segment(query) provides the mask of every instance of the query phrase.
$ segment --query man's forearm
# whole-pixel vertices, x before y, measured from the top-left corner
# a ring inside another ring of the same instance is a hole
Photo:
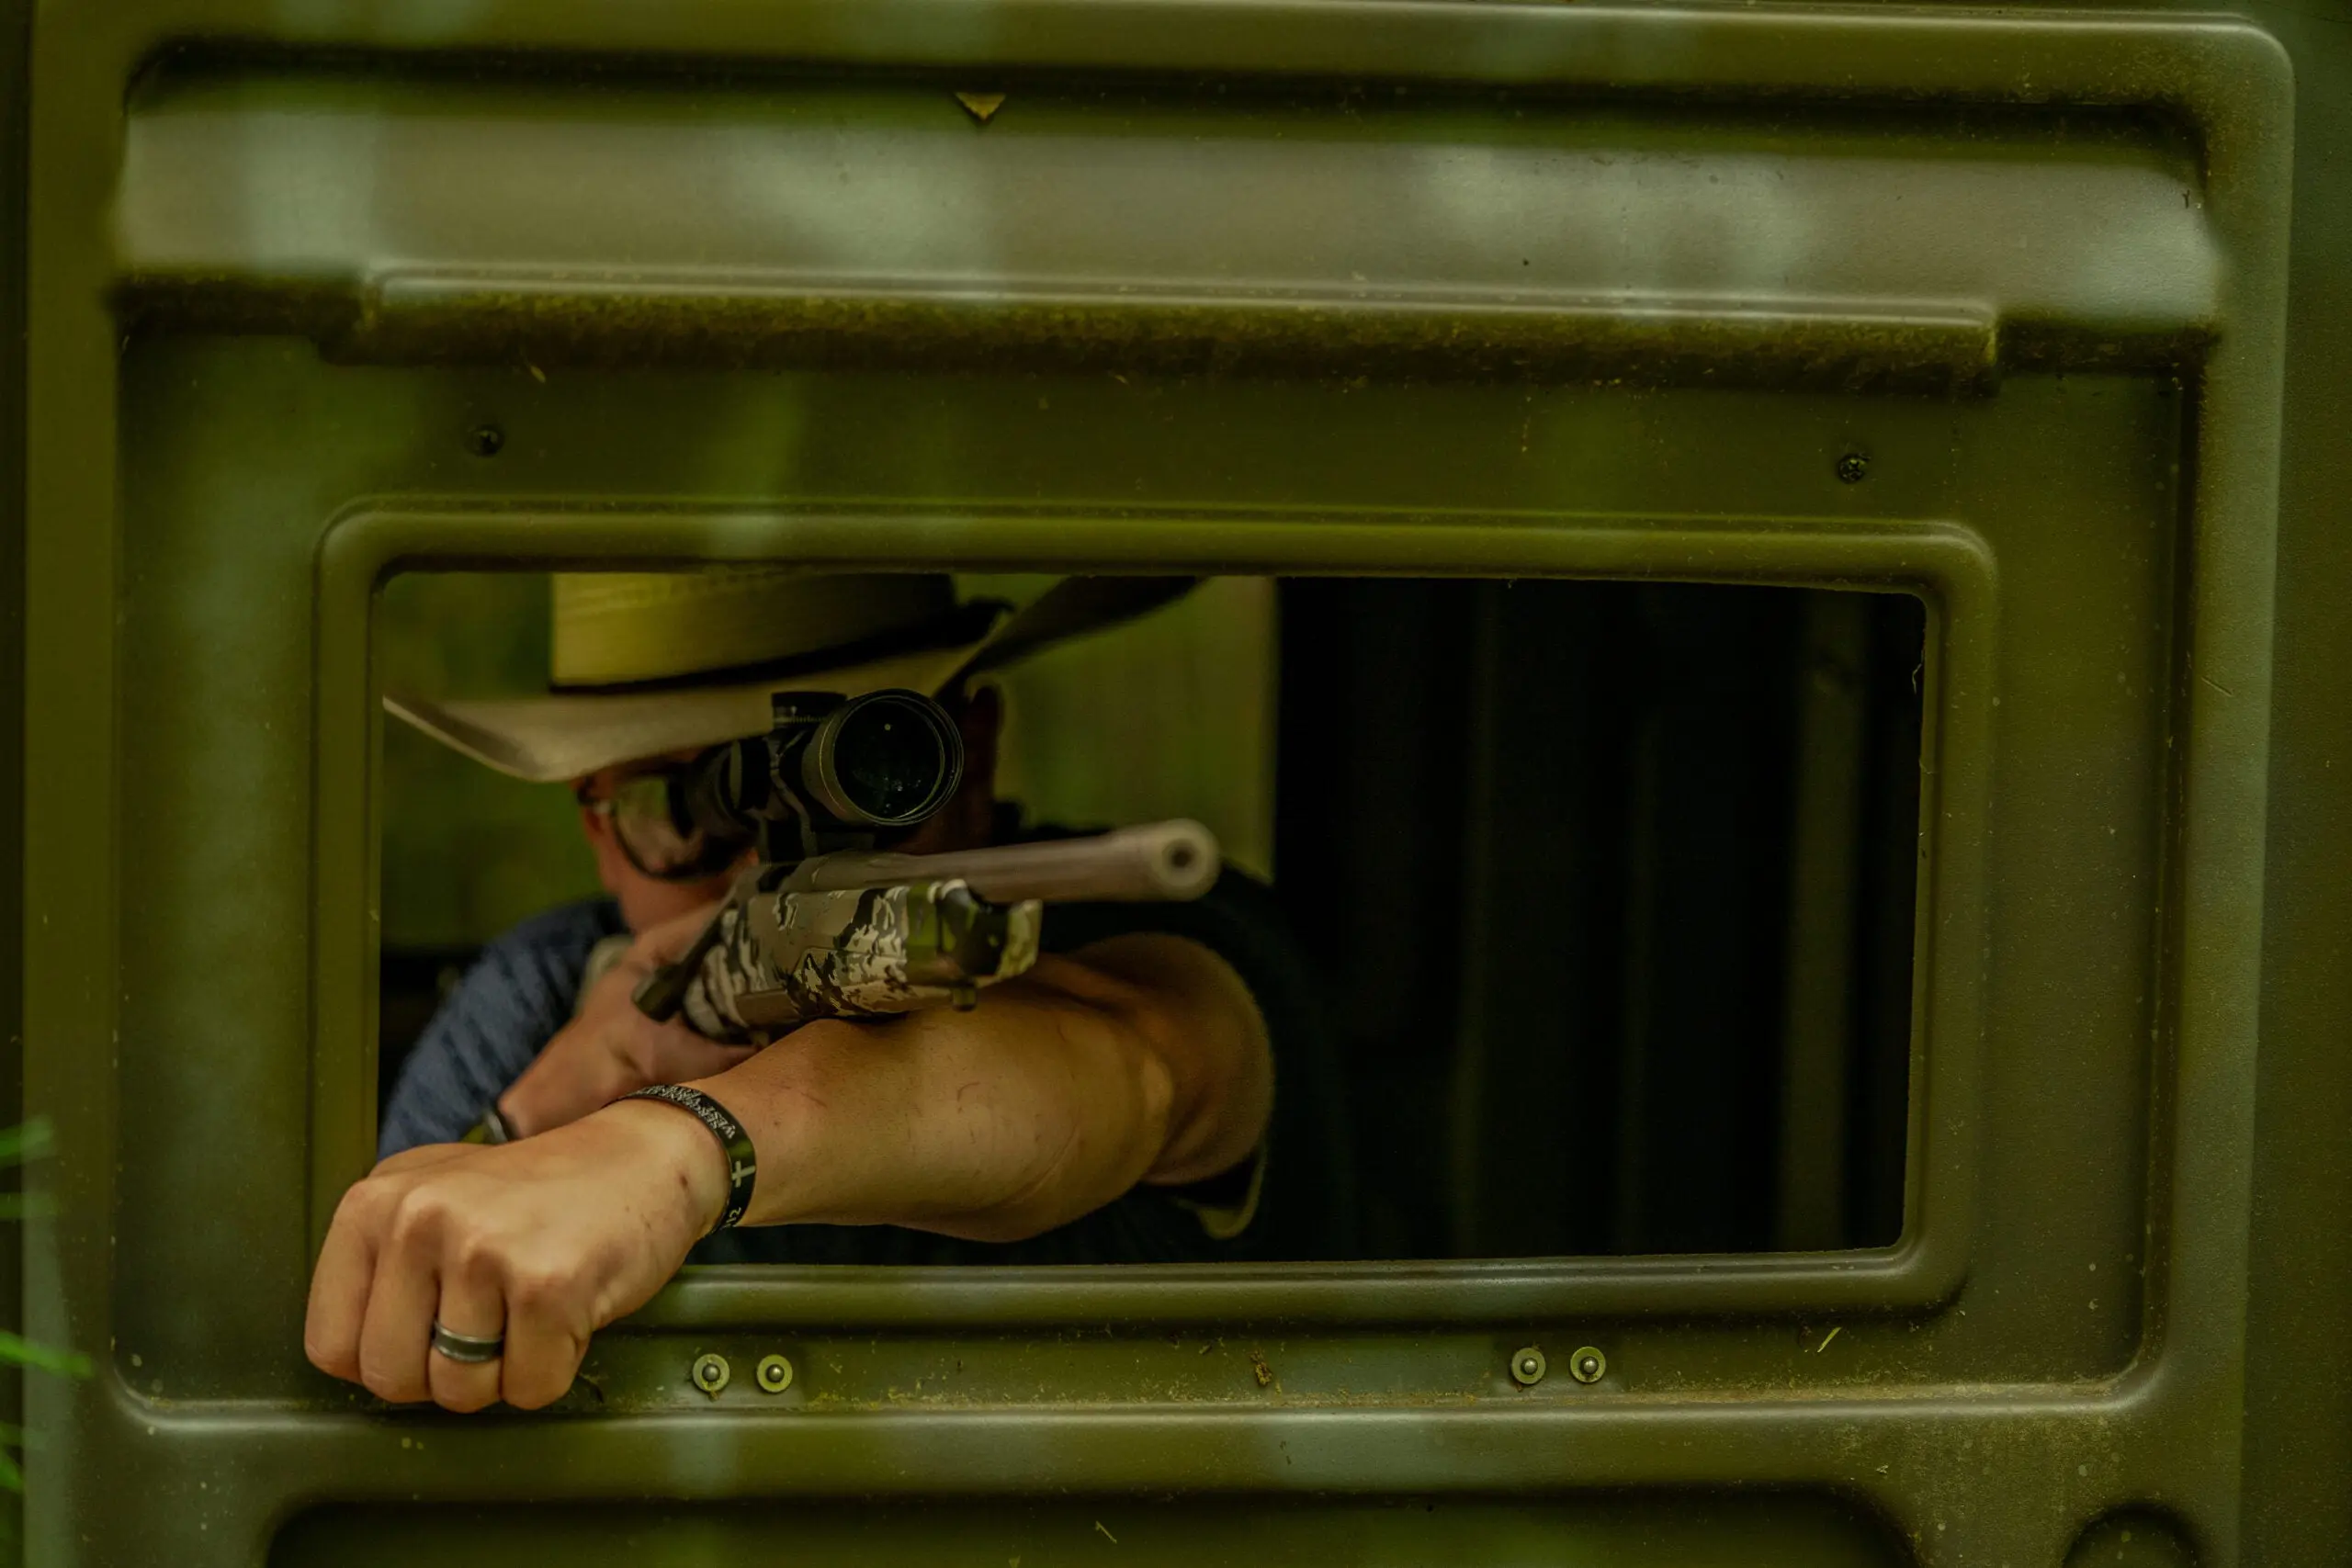
[[[976,1012],[924,1011],[881,1022],[825,1021],[806,1026],[732,1069],[695,1083],[741,1120],[758,1152],[759,1178],[748,1223],[899,1224],[986,1242],[1021,1239],[1076,1218],[1118,1197],[1150,1172],[1169,1143],[1175,1081],[1163,1039],[1165,1011],[1144,987],[1051,960],[1033,976],[992,989]]]
[[[743,1122],[759,1156],[751,1223],[893,1223],[978,1240],[1017,1240],[1079,1218],[1139,1181],[1188,1181],[1238,1160],[1261,1137],[1271,1100],[1271,1057],[1258,1010],[1224,962],[1180,938],[1137,935],[1085,950],[1086,964],[1048,959],[1028,979],[994,988],[977,1013],[924,1012],[875,1024],[812,1024],[738,1066],[695,1082]],[[449,1409],[476,1409],[496,1399],[531,1408],[560,1395],[594,1331],[648,1300],[724,1212],[729,1163],[707,1130],[671,1106],[628,1100],[544,1134],[498,1146],[434,1145],[389,1159],[345,1195],[316,1267],[306,1333],[311,1360],[393,1401],[431,1397]],[[498,1361],[459,1360],[430,1351],[435,1323],[452,1334],[502,1345]]]

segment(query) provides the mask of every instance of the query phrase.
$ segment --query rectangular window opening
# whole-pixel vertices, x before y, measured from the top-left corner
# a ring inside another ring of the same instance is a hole
[[[1913,595],[1776,587],[1543,580],[1216,577],[1136,619],[1046,649],[988,677],[1004,705],[995,793],[1029,827],[1088,829],[1189,816],[1215,830],[1231,865],[1266,882],[1296,949],[1264,1190],[1259,1257],[1387,1259],[1809,1251],[1892,1246],[1904,1229],[1927,614]],[[466,1028],[507,1032],[480,1071],[509,1072],[568,1014],[571,958],[474,971],[516,927],[568,907],[617,932],[571,791],[503,776],[400,722],[385,722],[382,754],[379,1103],[397,1133],[402,1074],[436,1014],[470,991]],[[404,572],[379,598],[375,659],[385,690],[480,697],[545,693],[550,677],[550,581],[545,572]],[[959,577],[958,595],[1031,603],[1053,577]]]

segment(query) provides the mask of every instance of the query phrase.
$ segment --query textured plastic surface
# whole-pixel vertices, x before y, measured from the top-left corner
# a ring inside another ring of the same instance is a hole
[[[2342,852],[2344,546],[2343,326],[2316,318],[2291,497],[2280,787],[2271,781],[2272,623],[2293,92],[2287,53],[2248,23],[2134,15],[1429,5],[846,3],[287,7],[123,3],[46,9],[32,32],[22,1010],[28,1103],[57,1120],[64,1223],[34,1237],[28,1322],[102,1359],[90,1383],[36,1387],[31,1548],[41,1563],[246,1563],[545,1549],[648,1562],[736,1548],[925,1558],[998,1540],[1107,1550],[1130,1517],[1168,1554],[1346,1555],[1878,1556],[2022,1564],[2147,1551],[2341,1552],[2342,1339],[2345,1105]],[[1931,604],[1912,1169],[1902,1242],[1847,1255],[1040,1274],[704,1274],[599,1340],[582,1387],[553,1415],[466,1421],[377,1409],[303,1365],[298,1326],[311,1247],[372,1143],[372,594],[402,566],[758,557],[900,566],[1635,575],[1915,591]],[[685,1369],[706,1350],[792,1358],[790,1390],[696,1393]],[[1601,1348],[1602,1380],[1514,1382],[1508,1356]],[[2344,190],[2302,200],[2342,262]],[[2265,969],[2266,810],[2281,853]],[[2328,60],[2342,144],[2344,45],[2314,28]],[[983,125],[954,93],[1008,94]],[[2264,1003],[2285,1050],[2256,1054]]]

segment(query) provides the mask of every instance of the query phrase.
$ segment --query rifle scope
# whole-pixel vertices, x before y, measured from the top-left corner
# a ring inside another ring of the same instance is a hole
[[[744,833],[804,814],[814,829],[830,832],[913,828],[935,814],[954,794],[962,777],[963,750],[956,721],[936,702],[911,689],[888,689],[845,699],[834,693],[779,693],[772,700],[773,727],[767,735],[737,743],[713,758],[690,795],[694,816],[719,832]]]

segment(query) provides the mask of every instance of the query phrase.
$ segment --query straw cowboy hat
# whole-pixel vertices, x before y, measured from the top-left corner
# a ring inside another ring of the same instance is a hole
[[[477,700],[435,699],[389,690],[382,698],[387,711],[493,769],[535,783],[574,779],[623,761],[718,745],[769,729],[771,693],[820,690],[852,696],[892,687],[933,694],[1057,641],[1127,620],[1175,599],[1193,585],[1192,578],[1067,578],[1018,613],[994,602],[958,602],[951,577],[936,573],[828,574],[788,566],[729,566],[675,572],[555,574],[550,692],[544,696]]]

